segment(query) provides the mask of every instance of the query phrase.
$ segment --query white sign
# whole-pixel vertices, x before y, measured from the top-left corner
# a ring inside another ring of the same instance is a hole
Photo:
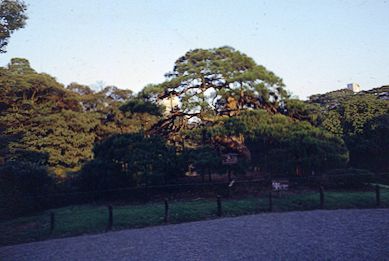
[[[272,183],[272,189],[276,191],[288,190],[289,184],[288,180],[273,180]]]
[[[225,165],[230,165],[237,164],[238,160],[238,154],[230,153],[226,154],[223,154],[222,157],[223,157],[222,160],[222,164]]]

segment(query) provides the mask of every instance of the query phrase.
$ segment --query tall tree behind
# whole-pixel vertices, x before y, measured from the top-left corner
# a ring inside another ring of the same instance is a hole
[[[180,108],[182,113],[192,116],[203,118],[209,113],[234,115],[242,109],[251,108],[263,108],[272,111],[278,106],[278,103],[288,96],[281,78],[280,78],[263,66],[257,65],[253,59],[242,53],[230,47],[222,47],[211,49],[198,49],[190,51],[176,61],[173,71],[166,74],[168,80],[161,85],[165,91],[161,98],[168,97],[172,95],[178,96],[181,102]]]
[[[185,133],[189,129],[198,128],[203,129],[213,125],[216,120],[221,117],[230,117],[238,115],[245,110],[261,108],[273,113],[277,112],[277,108],[288,98],[282,79],[261,65],[257,64],[252,58],[230,47],[222,47],[218,48],[191,50],[177,60],[172,71],[166,74],[166,81],[160,84],[157,88],[151,86],[143,92],[147,95],[147,91],[162,90],[159,96],[159,100],[178,98],[177,106],[166,117],[155,125],[150,133],[163,134],[183,149],[186,145],[195,146],[193,140],[189,139]],[[244,142],[241,136],[233,142],[238,147]],[[221,140],[225,138],[220,136]]]

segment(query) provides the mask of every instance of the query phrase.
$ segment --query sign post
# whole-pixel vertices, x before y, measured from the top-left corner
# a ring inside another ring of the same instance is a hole
[[[234,153],[226,153],[228,154],[223,154],[222,157],[222,164],[225,165],[233,165],[238,163],[238,154]]]
[[[230,197],[231,191],[231,189],[234,183],[234,181],[232,181],[231,174],[232,170],[231,172],[230,166],[238,163],[238,154],[234,153],[228,153],[222,155],[222,163],[223,165],[227,165],[227,171],[229,184],[227,190],[228,188],[228,197]]]

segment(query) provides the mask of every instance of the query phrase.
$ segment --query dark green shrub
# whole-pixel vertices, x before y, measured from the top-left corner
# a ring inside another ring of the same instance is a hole
[[[18,162],[10,161],[0,167],[0,218],[5,218],[25,214],[45,208],[48,204],[50,200],[47,195],[54,183],[52,178],[49,176],[46,168],[29,162],[24,162],[22,161]]]
[[[375,180],[375,174],[367,170],[359,169],[349,168],[347,169],[335,169],[327,172],[323,175],[322,184],[326,187],[333,188],[337,188],[350,189],[368,187],[370,183]]]

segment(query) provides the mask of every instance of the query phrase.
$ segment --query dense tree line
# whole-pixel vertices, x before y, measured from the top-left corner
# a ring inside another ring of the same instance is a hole
[[[349,165],[353,167],[367,169],[378,172],[389,172],[389,144],[388,140],[389,128],[388,120],[389,114],[389,101],[385,98],[388,93],[388,86],[383,87],[355,94],[348,90],[341,90],[322,95],[317,95],[310,97],[309,103],[319,105],[321,109],[322,118],[319,126],[340,137],[345,141],[350,154],[350,158]]]
[[[0,68],[0,199],[5,207],[29,205],[26,195],[39,195],[56,191],[81,190],[89,191],[127,187],[141,187],[153,184],[169,184],[184,176],[190,166],[203,176],[211,178],[211,173],[226,173],[226,167],[221,164],[221,155],[227,153],[239,154],[239,164],[233,167],[235,175],[244,175],[249,169],[259,171],[262,175],[295,176],[317,175],[338,169],[350,167],[379,172],[389,172],[389,103],[382,94],[386,87],[355,94],[347,89],[320,95],[313,95],[306,101],[290,98],[282,79],[244,54],[230,47],[211,49],[197,49],[188,52],[177,60],[172,71],[167,73],[165,82],[147,86],[137,94],[109,85],[97,91],[88,86],[76,83],[65,86],[48,74],[36,72],[25,58],[13,58],[6,67]]]

